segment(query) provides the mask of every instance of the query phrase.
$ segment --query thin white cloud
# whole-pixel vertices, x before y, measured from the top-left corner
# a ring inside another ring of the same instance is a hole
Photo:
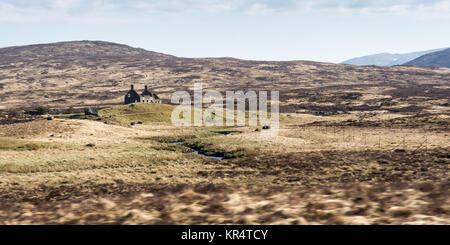
[[[225,12],[230,12],[238,14],[257,15],[312,13],[353,14],[404,14],[435,17],[442,16],[449,18],[450,6],[450,0],[320,0],[233,0],[229,1],[213,0],[130,0],[126,1],[114,0],[38,0],[34,1],[20,0],[0,0],[0,22],[51,22],[55,21],[91,23],[102,22],[125,23],[137,21],[141,22],[150,19],[149,14],[158,14],[192,12],[218,13]]]
[[[150,17],[142,18],[142,17],[121,12],[122,6],[112,1],[104,0],[86,1],[88,0],[71,0],[67,1],[51,0],[46,1],[39,1],[43,3],[38,6],[35,2],[27,5],[23,4],[19,1],[16,5],[6,1],[0,1],[0,22],[7,23],[55,23],[78,24],[127,24],[148,22],[152,21]]]
[[[261,15],[266,15],[273,14],[276,10],[277,9],[271,8],[266,4],[259,3],[255,3],[253,4],[244,12],[248,15],[254,15],[252,16]]]
[[[206,10],[207,12],[214,13],[229,11],[235,9],[236,5],[235,3],[231,1],[227,2],[223,1],[218,1],[209,4],[202,7],[202,9]]]

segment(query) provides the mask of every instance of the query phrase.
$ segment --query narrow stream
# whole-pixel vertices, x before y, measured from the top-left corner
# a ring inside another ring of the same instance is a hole
[[[212,156],[199,153],[199,151],[195,150],[192,152],[188,154],[195,154],[200,155],[206,158],[220,160],[224,159],[222,158],[224,157]],[[176,141],[178,142],[170,142],[169,144],[177,145],[178,144],[182,144],[185,142],[181,141]]]

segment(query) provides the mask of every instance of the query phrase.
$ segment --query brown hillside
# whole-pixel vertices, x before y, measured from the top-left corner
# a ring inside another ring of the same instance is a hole
[[[413,96],[437,100],[448,98],[449,90],[450,69],[441,68],[395,67],[358,66],[302,61],[273,62],[265,61],[252,61],[229,58],[181,58],[107,42],[97,41],[77,41],[4,48],[0,49],[0,109],[8,109],[20,107],[35,107],[39,105],[50,107],[60,107],[122,103],[123,96],[133,82],[139,91],[147,84],[167,102],[173,91],[191,89],[194,82],[203,82],[205,87],[223,91],[241,89],[266,90],[275,89],[280,91],[280,98],[283,102],[282,109],[288,111],[297,111],[312,106],[303,104],[331,98],[329,94],[345,99],[347,93],[360,93],[367,96],[396,97]],[[331,102],[336,105],[336,101],[318,101],[326,103]],[[318,110],[326,108],[322,106]]]

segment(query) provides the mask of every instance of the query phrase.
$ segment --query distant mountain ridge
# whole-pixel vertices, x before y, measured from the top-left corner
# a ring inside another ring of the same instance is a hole
[[[369,65],[386,66],[401,65],[405,63],[415,59],[423,55],[431,53],[438,51],[444,50],[446,48],[439,48],[441,49],[436,49],[416,52],[400,54],[384,53],[377,54],[360,57],[350,59],[343,62],[340,64],[363,65]]]
[[[415,59],[404,64],[405,65],[427,66],[432,67],[443,67],[450,68],[450,48],[449,48],[442,50],[423,55]]]

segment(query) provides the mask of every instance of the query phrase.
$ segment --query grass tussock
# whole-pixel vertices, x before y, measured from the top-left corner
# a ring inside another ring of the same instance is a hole
[[[154,149],[160,151],[169,151],[185,153],[190,153],[194,151],[193,149],[179,144],[173,144],[164,143],[151,147]]]
[[[259,150],[255,148],[250,148],[241,146],[242,144],[241,140],[237,139],[228,139],[221,137],[214,137],[216,138],[198,139],[194,139],[184,142],[184,145],[192,149],[196,150],[200,153],[205,155],[212,156],[222,157],[228,159],[246,157],[254,156],[258,154]]]
[[[118,184],[98,185],[86,184],[74,186],[63,186],[54,187],[42,186],[37,190],[24,191],[19,195],[4,195],[2,200],[10,200],[0,213],[0,224],[69,224],[73,225],[100,224],[142,224],[147,225],[188,224],[205,225],[209,224],[272,225],[343,225],[369,225],[392,224],[416,225],[425,224],[449,224],[447,208],[444,202],[447,192],[448,184],[441,182],[426,182],[417,187],[412,184],[404,184],[395,186],[358,184],[344,187],[279,189],[261,188],[235,188],[204,183],[191,186],[183,185],[164,186],[155,184]],[[110,195],[113,193],[120,193],[119,197]],[[26,202],[16,201],[26,198]],[[99,195],[94,193],[104,193]]]
[[[182,132],[177,135],[162,135],[158,136],[140,137],[135,138],[142,141],[155,141],[161,143],[186,142],[185,141],[197,139],[202,139],[216,136],[227,135],[240,134],[244,132],[241,130],[237,130],[231,127],[230,128],[216,127],[206,127],[201,128],[196,128]]]
[[[4,138],[0,137],[0,150],[24,151],[35,151],[41,149],[53,149],[62,148],[59,145],[50,143],[42,142],[32,142],[24,140],[20,140],[8,138]]]
[[[0,125],[0,137],[23,137],[36,136],[51,133],[57,134],[74,132],[70,124],[57,120],[36,120],[34,121],[26,122],[7,125]]]
[[[99,112],[100,116],[110,121],[116,122],[122,125],[130,125],[131,122],[140,122],[147,123],[158,122],[167,123],[171,122],[171,116],[174,106],[162,104],[142,103],[135,103],[135,104],[116,106],[108,108],[102,109]]]
[[[123,125],[129,125],[133,122],[135,123],[139,122],[146,123],[172,123],[172,113],[175,107],[171,105],[146,103],[133,103],[135,104],[117,106],[101,109],[99,111],[101,118],[106,121],[113,122]],[[190,118],[191,124],[194,124],[194,120],[196,119],[196,115],[200,115],[202,122],[205,117],[210,117],[225,125],[227,120],[227,114],[225,109],[222,115],[218,115],[214,113],[208,115],[205,110],[198,110],[193,107],[186,107],[191,113]],[[245,120],[245,125],[250,125],[250,116],[254,116],[255,118],[259,118],[260,114],[258,111],[254,112],[247,111],[242,113],[235,110],[231,120],[236,124],[239,116],[242,116]],[[96,118],[87,117],[83,115],[79,115],[78,119],[91,119],[95,120]],[[267,115],[268,120],[273,116],[270,112]],[[259,120],[256,125],[262,126]],[[284,116],[279,115],[280,119],[283,120]],[[180,113],[180,118],[182,118],[184,114]],[[70,118],[74,118],[72,115]]]

